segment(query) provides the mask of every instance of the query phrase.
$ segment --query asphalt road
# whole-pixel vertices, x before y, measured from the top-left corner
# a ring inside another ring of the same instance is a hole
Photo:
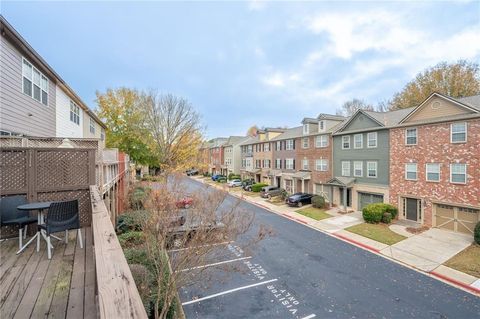
[[[225,273],[215,268],[210,269],[217,280],[178,289],[181,299],[187,318],[473,318],[480,318],[480,298],[420,273],[303,225],[277,215],[244,201],[241,206],[255,213],[255,226],[262,224],[272,227],[276,235],[265,239],[246,259],[237,261],[240,272],[236,273]],[[246,257],[239,254],[235,255],[235,243],[218,249],[224,249],[224,253],[218,261]],[[191,190],[202,188],[205,185],[190,179],[184,179]],[[229,196],[226,205],[233,203],[235,197]],[[200,301],[196,300],[204,297],[210,298]]]

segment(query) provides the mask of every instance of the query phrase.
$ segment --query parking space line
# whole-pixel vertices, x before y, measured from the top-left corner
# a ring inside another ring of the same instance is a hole
[[[204,297],[182,303],[182,306],[198,302],[216,297],[223,295],[250,288],[266,284],[268,283],[277,281],[279,279],[274,279],[270,280],[253,284],[232,289],[218,293]]]
[[[300,319],[310,319],[316,317],[316,315],[315,314],[311,314],[307,316]]]
[[[215,263],[203,265],[185,269],[179,270],[179,272],[183,272],[192,270],[204,268],[214,266],[223,264],[230,263],[237,261],[248,259],[252,258],[252,256],[247,256],[249,257],[244,257],[233,259]]]
[[[225,241],[227,242],[223,242],[212,244],[206,245],[202,245],[190,247],[181,248],[177,249],[168,250],[168,252],[176,252],[191,249],[206,247],[221,245],[224,245],[229,244],[235,242],[233,241]]]

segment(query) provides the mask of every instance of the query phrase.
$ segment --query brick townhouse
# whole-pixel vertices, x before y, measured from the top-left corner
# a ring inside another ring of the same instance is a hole
[[[289,129],[271,140],[273,168],[270,173],[272,184],[282,187],[289,193],[293,193],[304,190],[305,184],[305,178],[309,182],[309,177],[308,173],[297,172],[298,164],[296,161],[296,150],[298,147],[298,138],[302,133],[302,126]]]
[[[220,137],[214,139],[210,141],[209,158],[210,161],[209,166],[209,173],[214,174],[218,174],[225,173],[226,170],[223,167],[224,158],[223,145],[227,142],[227,138]]]
[[[310,193],[322,195],[329,201],[331,201],[332,195],[332,186],[325,184],[332,178],[333,170],[332,144],[333,146],[332,134],[341,124],[346,119],[341,116],[326,114],[321,114],[316,118],[305,118],[302,122],[302,136],[297,138],[296,161],[298,163],[297,170],[306,174],[304,182],[304,191]]]
[[[399,208],[399,218],[410,220],[432,226],[472,235],[474,226],[480,219],[480,95],[471,97],[455,99],[436,93],[434,93],[401,120],[398,126],[390,130],[390,202]]]

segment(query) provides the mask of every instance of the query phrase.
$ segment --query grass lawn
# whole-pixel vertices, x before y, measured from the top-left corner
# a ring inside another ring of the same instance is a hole
[[[254,197],[260,197],[260,192],[249,192],[245,191],[243,194],[247,196]]]
[[[478,278],[480,278],[480,245],[473,244],[447,261],[444,265],[465,273],[469,274]]]
[[[358,225],[357,225],[346,228],[346,230],[351,232],[374,240],[388,245],[392,245],[407,238],[394,232],[389,229],[388,225],[384,224],[375,224],[363,223]]]
[[[298,213],[316,220],[320,220],[332,217],[333,216],[327,213],[326,213],[324,209],[314,208],[315,207],[311,207],[303,209],[302,209],[295,211]]]
[[[285,201],[280,198],[282,197],[275,197],[273,198],[269,201],[268,202],[277,206],[281,206],[286,205]]]

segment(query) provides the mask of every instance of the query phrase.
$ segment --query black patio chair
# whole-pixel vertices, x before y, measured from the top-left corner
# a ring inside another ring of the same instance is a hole
[[[17,195],[15,196],[8,196],[0,198],[0,226],[19,226],[19,250],[21,250],[23,246],[23,241],[26,237],[27,232],[29,224],[37,223],[38,221],[37,217],[31,217],[29,211],[18,210],[17,208],[19,205],[28,204],[26,197],[21,195]]]
[[[51,249],[53,246],[51,245],[50,234],[58,232],[65,231],[65,243],[68,243],[68,230],[77,230],[77,236],[81,248],[83,248],[83,244],[80,226],[78,204],[78,200],[71,200],[73,201],[53,202],[50,206],[46,217],[45,224],[38,225],[39,229],[46,231],[47,241],[47,249],[48,259],[51,259]],[[40,235],[37,239],[37,251],[39,251],[40,245]]]

